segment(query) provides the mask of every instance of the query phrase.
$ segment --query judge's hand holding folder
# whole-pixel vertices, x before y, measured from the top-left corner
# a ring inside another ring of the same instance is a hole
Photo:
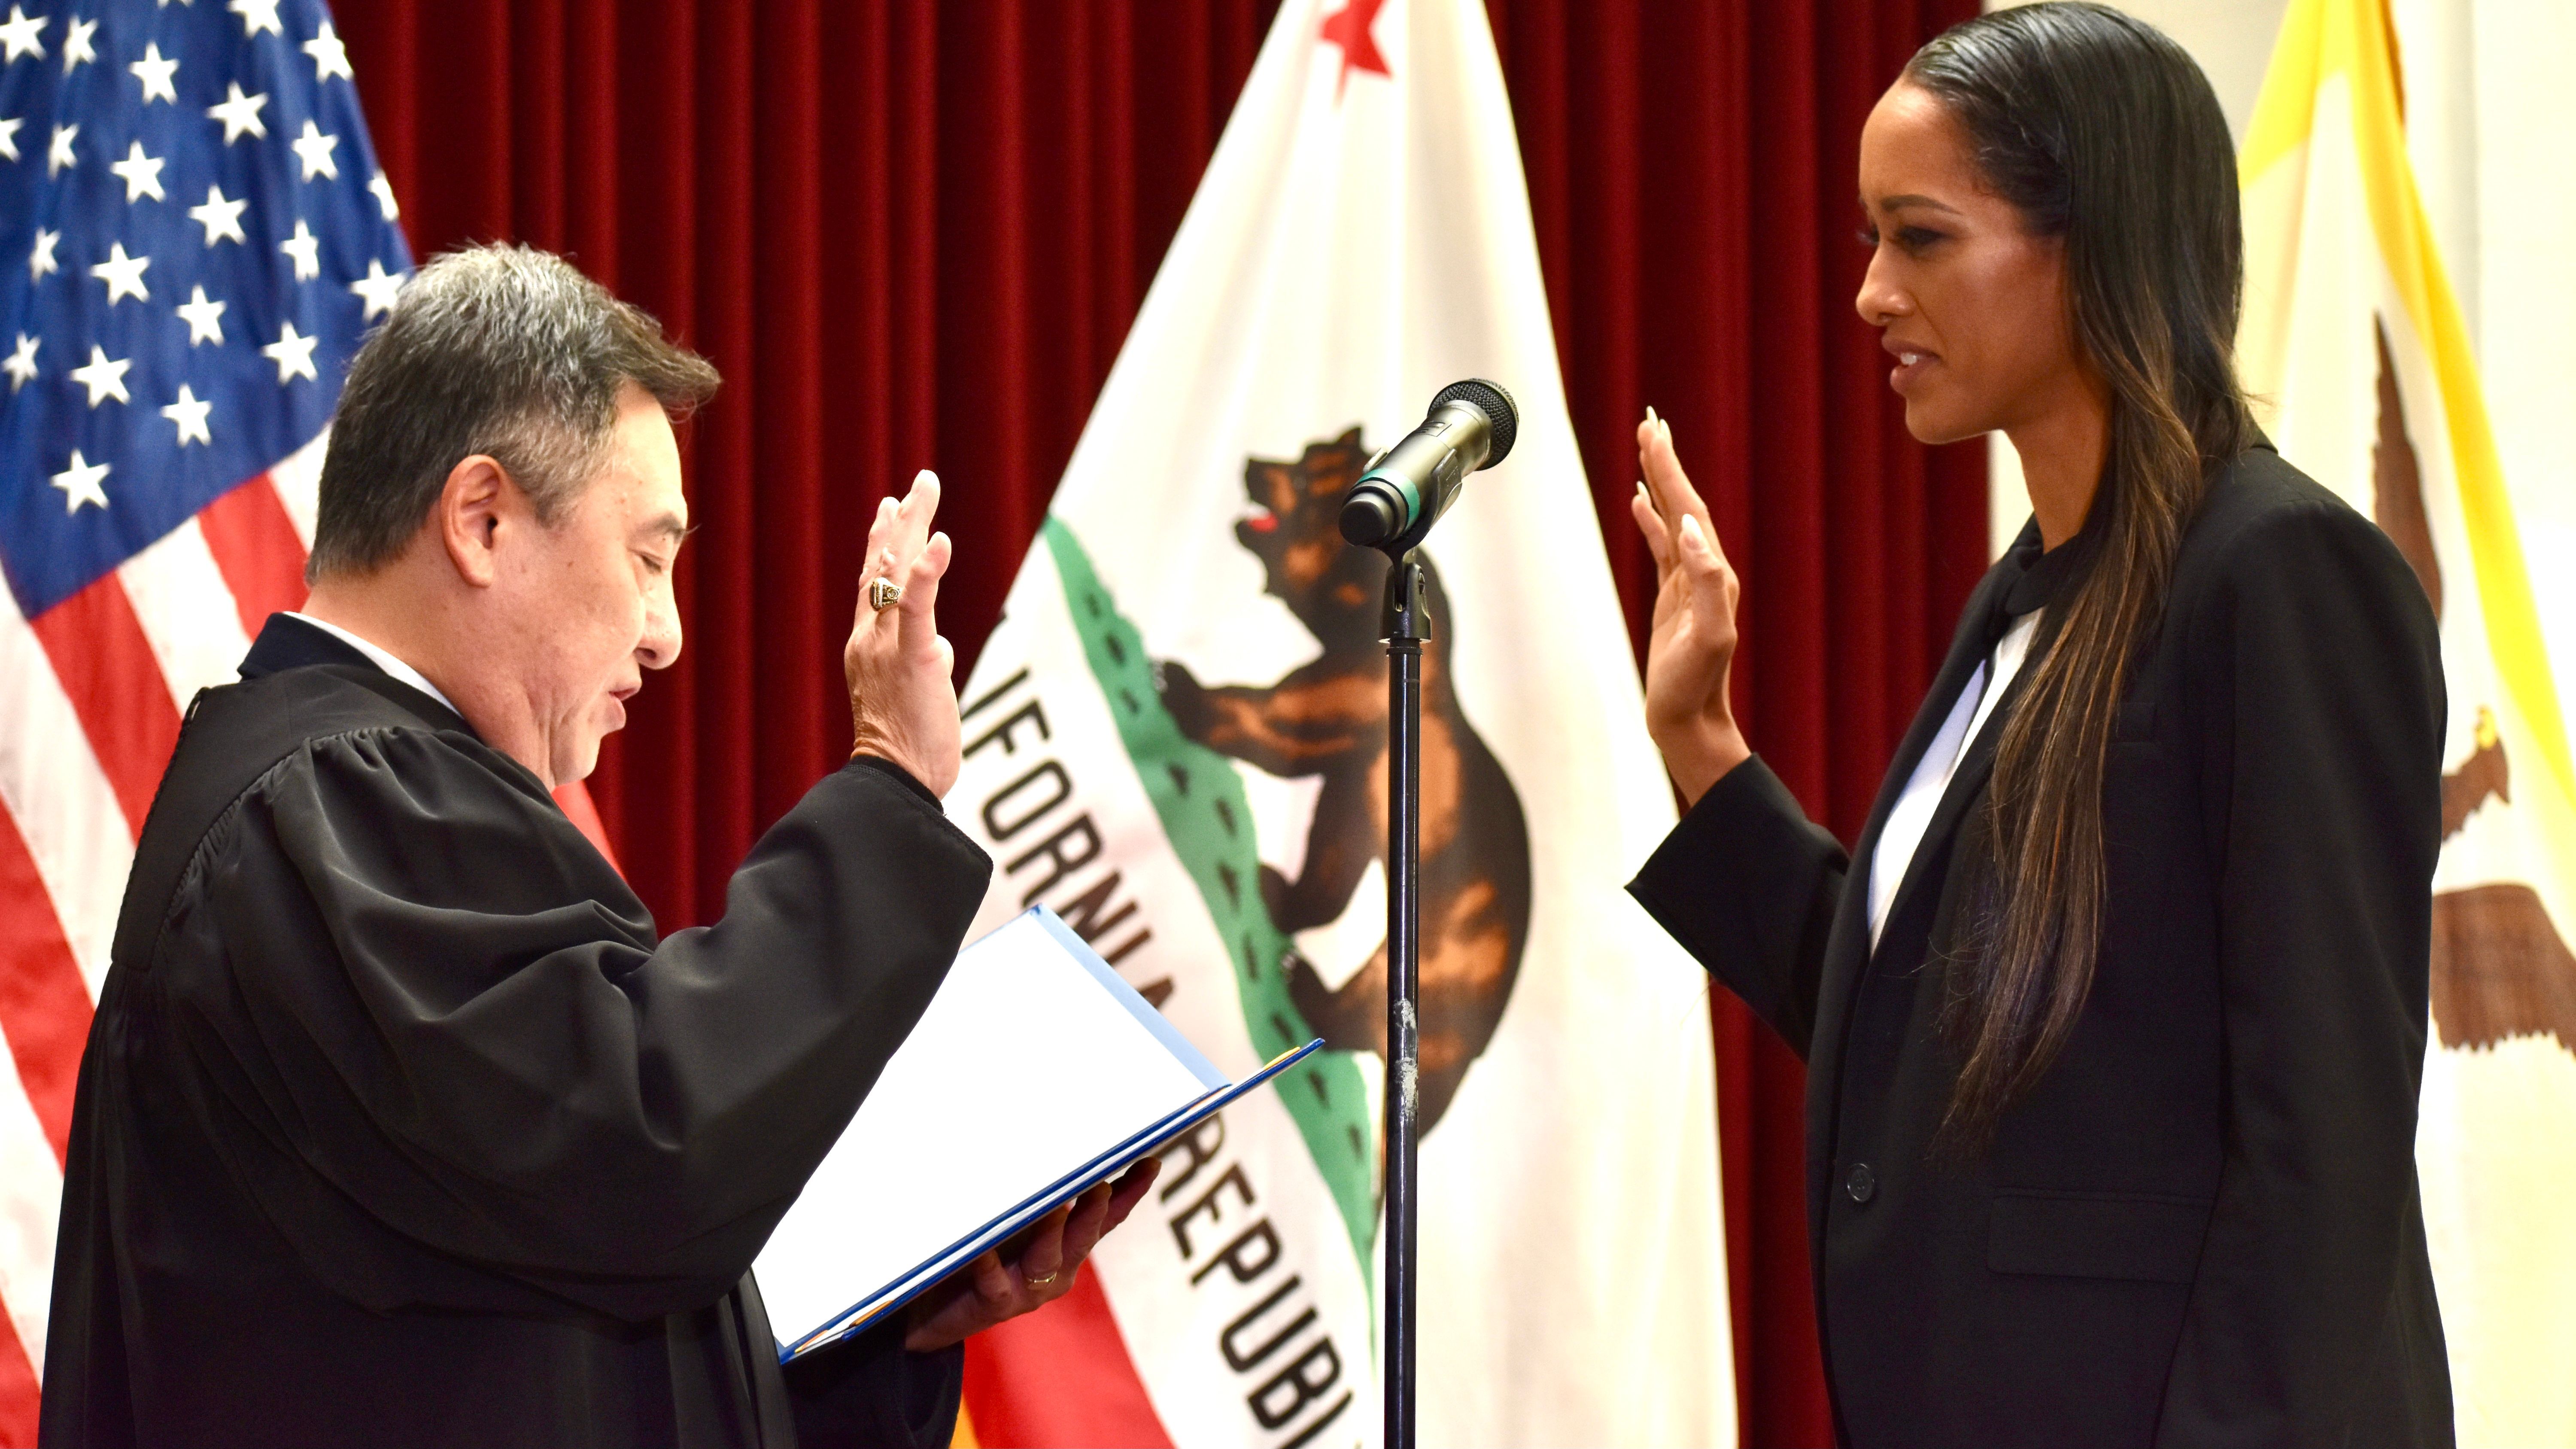
[[[1159,1169],[1159,1157],[1145,1157],[1113,1182],[1095,1184],[1073,1203],[1053,1210],[1025,1235],[1008,1262],[1002,1249],[989,1250],[912,1303],[904,1346],[913,1352],[941,1349],[1008,1319],[1043,1306],[1069,1291],[1084,1260],[1106,1232],[1122,1223],[1150,1187]]]
[[[794,1359],[886,1323],[903,1322],[908,1348],[932,1350],[1061,1295],[1100,1236],[1124,1217],[1152,1182],[1158,1151],[1320,1046],[1314,1040],[1232,1080],[1145,1001],[1064,922],[1040,905],[972,942],[956,959],[931,1003],[768,1240],[754,1266],[783,1359]]]

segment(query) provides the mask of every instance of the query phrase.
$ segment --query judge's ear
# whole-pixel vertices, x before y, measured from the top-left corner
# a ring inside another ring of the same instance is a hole
[[[432,521],[448,557],[461,579],[473,587],[490,587],[498,578],[496,551],[505,531],[527,527],[534,523],[534,510],[528,498],[498,461],[486,454],[466,456],[452,469],[433,508]]]

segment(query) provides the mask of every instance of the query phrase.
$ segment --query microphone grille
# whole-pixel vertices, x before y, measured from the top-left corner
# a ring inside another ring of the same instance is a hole
[[[1484,466],[1490,467],[1501,462],[1512,449],[1517,433],[1517,408],[1508,392],[1498,384],[1482,379],[1467,379],[1448,385],[1435,396],[1429,411],[1454,401],[1466,402],[1488,416],[1492,432],[1489,454]]]

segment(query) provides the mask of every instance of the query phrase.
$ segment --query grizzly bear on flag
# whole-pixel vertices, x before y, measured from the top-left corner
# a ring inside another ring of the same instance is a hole
[[[1321,779],[1302,864],[1293,880],[1271,865],[1262,867],[1262,896],[1278,929],[1290,934],[1331,923],[1345,913],[1370,861],[1384,862],[1389,702],[1379,620],[1387,561],[1375,551],[1345,545],[1336,524],[1341,500],[1364,469],[1369,454],[1356,425],[1332,441],[1310,443],[1295,463],[1248,458],[1244,481],[1255,511],[1236,526],[1236,537],[1264,566],[1267,592],[1279,598],[1322,647],[1321,655],[1269,686],[1203,686],[1180,663],[1166,662],[1158,671],[1165,705],[1188,738],[1273,775]],[[1420,1125],[1425,1135],[1441,1119],[1469,1066],[1491,1041],[1517,976],[1531,912],[1531,869],[1526,825],[1517,791],[1459,706],[1451,671],[1453,619],[1435,569],[1425,562],[1432,645],[1425,655],[1422,765]],[[1331,1049],[1385,1052],[1387,953],[1383,940],[1363,968],[1334,990],[1293,947],[1282,962],[1294,1004]]]

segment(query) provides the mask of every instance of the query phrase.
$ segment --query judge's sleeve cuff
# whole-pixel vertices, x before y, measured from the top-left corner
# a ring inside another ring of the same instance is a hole
[[[846,768],[855,767],[873,770],[898,782],[934,809],[945,811],[940,798],[910,772],[894,762],[881,756],[862,753],[853,756]]]

